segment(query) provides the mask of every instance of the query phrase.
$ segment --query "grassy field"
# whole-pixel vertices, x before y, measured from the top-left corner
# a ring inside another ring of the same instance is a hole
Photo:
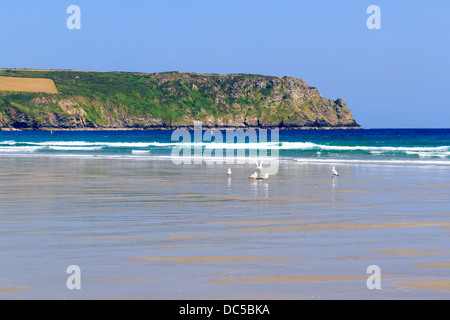
[[[53,80],[49,79],[39,78],[30,78],[8,77],[0,76],[0,90],[5,91],[33,92],[37,92],[57,94],[58,92],[55,84]]]

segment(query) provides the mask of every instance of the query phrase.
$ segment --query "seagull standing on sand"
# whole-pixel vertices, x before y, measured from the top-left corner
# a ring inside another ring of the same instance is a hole
[[[332,176],[333,178],[339,176],[338,172],[335,170],[335,167],[332,168],[332,173],[333,175]]]
[[[228,167],[227,174],[229,177],[232,173],[231,169],[229,168]]]
[[[257,172],[254,172],[253,174],[249,176],[249,179],[256,179],[258,175],[257,176]]]
[[[265,180],[269,178],[269,174],[267,173],[266,173],[262,175],[257,178],[257,180]]]

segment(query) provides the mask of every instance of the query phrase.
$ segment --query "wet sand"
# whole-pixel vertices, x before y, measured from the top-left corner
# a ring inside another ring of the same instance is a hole
[[[390,255],[399,256],[427,256],[442,255],[446,255],[450,254],[450,250],[427,250],[405,249],[386,249],[384,250],[373,250],[374,252],[385,253]]]
[[[450,268],[450,262],[431,262],[427,263],[422,263],[414,264],[414,266],[426,267],[435,268]]]
[[[249,181],[248,174],[254,171],[254,165],[234,165],[231,179],[226,176],[227,166],[187,165],[179,166],[163,161],[142,161],[94,158],[0,157],[1,180],[0,201],[0,299],[332,299],[449,299],[450,169],[437,166],[403,166],[348,164],[339,166],[340,178],[330,179],[331,165],[288,162],[282,163],[278,174],[265,181]],[[68,290],[66,285],[68,265],[78,265],[81,270],[82,290]],[[381,271],[381,290],[367,289],[367,266],[378,265]]]
[[[329,282],[333,282],[360,281],[367,280],[365,276],[338,275],[337,275],[270,275],[272,276],[246,277],[233,277],[221,278],[213,280],[209,283],[216,284],[221,284],[244,283],[310,283]]]
[[[395,282],[393,285],[409,288],[417,289],[427,291],[435,291],[450,292],[450,279],[440,279],[438,280],[421,280],[411,281]]]
[[[249,257],[227,256],[171,256],[167,257],[143,257],[131,258],[128,260],[139,262],[153,262],[160,261],[174,263],[211,263],[234,262],[262,262],[285,261],[291,261],[290,259],[286,259],[269,257]]]
[[[410,228],[415,227],[438,226],[442,226],[446,227],[449,226],[449,223],[434,222],[430,222],[413,222],[371,223],[357,224],[359,223],[351,224],[336,224],[320,223],[316,223],[301,225],[293,227],[279,228],[268,228],[240,229],[235,229],[229,230],[236,232],[296,232],[317,231],[321,231],[336,230],[340,231],[349,230],[381,229],[394,228]]]

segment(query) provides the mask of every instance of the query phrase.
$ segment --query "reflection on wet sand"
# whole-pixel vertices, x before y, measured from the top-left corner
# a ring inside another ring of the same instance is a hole
[[[110,278],[94,280],[97,282],[137,282],[146,281],[157,280],[154,278],[137,278],[125,277],[122,277],[118,278]]]
[[[201,246],[179,246],[167,247],[169,246],[163,247],[153,247],[150,249],[161,250],[176,250],[193,249],[197,249],[216,248],[222,248],[229,247],[231,246],[221,245],[205,245]]]
[[[428,256],[441,255],[450,254],[450,250],[440,250],[430,249],[426,250],[412,249],[380,249],[376,250],[370,250],[374,252],[397,256]]]
[[[281,258],[261,257],[252,257],[230,256],[170,256],[168,257],[145,257],[129,258],[129,260],[136,262],[159,262],[182,263],[213,263],[236,262],[271,262],[282,261],[286,262],[288,261],[292,261],[292,259]]]
[[[439,279],[437,280],[423,280],[407,281],[395,282],[391,285],[395,286],[399,286],[401,287],[410,288],[424,290],[437,291],[450,292],[450,279]]]
[[[33,287],[0,287],[0,294],[10,294],[19,293],[27,290],[31,290],[35,288]]]
[[[413,266],[423,267],[436,268],[450,268],[450,262],[430,262],[426,263],[421,263],[413,264]]]
[[[216,222],[217,224],[230,225],[263,225],[261,226],[268,225],[286,225],[303,223],[306,221],[283,221],[263,220],[256,220],[250,221],[246,220],[248,221],[230,221]]]
[[[206,239],[210,238],[235,237],[231,235],[204,235],[192,234],[190,235],[184,235],[170,236],[166,238],[169,239],[174,240],[193,239]]]
[[[293,232],[316,231],[326,231],[335,230],[339,231],[352,230],[384,229],[393,228],[401,228],[424,227],[437,226],[448,227],[450,223],[446,222],[435,222],[432,221],[428,222],[403,222],[381,223],[370,223],[348,224],[315,223],[306,224],[298,226],[293,227],[279,228],[270,228],[238,229],[234,229],[228,230],[235,232]]]
[[[70,239],[64,239],[62,240],[69,241],[73,241],[86,242],[97,241],[101,242],[106,241],[134,241],[153,240],[150,238],[74,238]]]
[[[277,275],[255,276],[226,277],[218,278],[214,279],[208,283],[213,284],[226,284],[249,283],[307,283],[330,282],[357,281],[361,281],[367,279],[367,276],[355,275],[305,275]]]

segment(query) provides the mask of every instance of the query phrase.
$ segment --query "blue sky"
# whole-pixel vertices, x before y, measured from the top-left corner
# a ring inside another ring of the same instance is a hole
[[[289,75],[300,78],[317,87],[324,97],[333,99],[343,98],[360,124],[367,128],[450,128],[450,57],[450,0],[421,1],[335,0],[296,1],[288,0],[269,1],[238,0],[70,0],[1,0],[0,5],[0,27],[3,32],[0,54],[0,68],[39,68],[108,71],[125,71],[148,72],[178,71],[206,73],[248,73],[279,76]],[[381,8],[381,30],[370,30],[366,27],[367,7],[374,4]],[[81,10],[81,30],[69,30],[66,25],[68,5],[77,4]]]

